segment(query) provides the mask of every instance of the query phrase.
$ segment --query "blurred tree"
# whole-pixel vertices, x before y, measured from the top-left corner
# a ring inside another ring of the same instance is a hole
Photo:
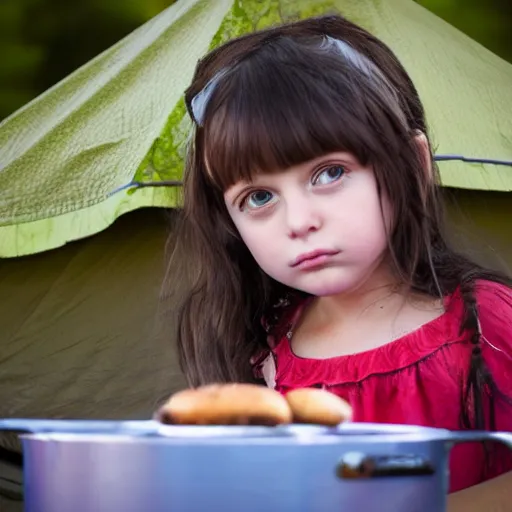
[[[5,1],[0,3],[0,53],[2,57],[0,63],[0,119],[14,110],[28,102],[40,92],[35,83],[44,63],[46,48],[42,45],[32,43],[26,38],[23,30],[24,26],[27,3],[22,1]]]
[[[414,0],[419,4],[428,9],[478,42],[506,60],[512,63],[512,0]]]
[[[84,0],[74,4],[66,0],[0,0],[0,7],[0,116],[0,120],[24,105],[33,98],[112,45],[177,0]],[[502,57],[512,62],[512,3],[508,0],[415,0]]]
[[[170,0],[108,0],[89,0],[78,3],[72,3],[67,0],[24,0],[27,4],[25,33],[28,40],[46,49],[46,58],[43,64],[44,72],[38,74],[35,86],[40,90],[46,89],[127,35],[174,2]]]
[[[7,116],[62,79],[79,67],[124,37],[177,0],[86,0],[74,4],[66,0],[1,0],[0,5],[0,70],[0,120]]]

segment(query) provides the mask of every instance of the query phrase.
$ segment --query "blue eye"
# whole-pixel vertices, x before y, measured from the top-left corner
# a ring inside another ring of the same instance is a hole
[[[264,206],[270,202],[273,198],[273,194],[265,190],[258,190],[246,196],[248,197],[243,201],[242,207],[247,207],[250,209],[255,209],[260,208]]]
[[[320,172],[314,176],[313,181],[312,180],[313,185],[327,185],[331,183],[335,182],[342,178],[345,173],[345,169],[340,165],[336,165],[324,169]]]

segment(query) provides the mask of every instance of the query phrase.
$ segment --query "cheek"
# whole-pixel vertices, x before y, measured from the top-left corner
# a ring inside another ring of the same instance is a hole
[[[338,221],[344,232],[347,249],[349,248],[353,251],[353,255],[360,258],[365,261],[379,257],[383,252],[387,250],[388,242],[388,235],[392,221],[392,212],[388,200],[382,199],[382,205],[376,190],[371,190],[372,193],[367,193],[356,198],[347,208],[344,215]]]
[[[366,262],[380,257],[383,252],[387,250],[387,236],[382,216],[368,216],[359,219],[361,220],[350,228],[350,230],[345,230],[344,236],[341,237],[342,241],[342,246],[344,245],[350,258]]]

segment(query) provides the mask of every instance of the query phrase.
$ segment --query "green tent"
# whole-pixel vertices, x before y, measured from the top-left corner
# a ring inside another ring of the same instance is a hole
[[[174,356],[172,339],[160,328],[158,296],[164,272],[163,248],[173,219],[161,209],[142,209],[122,217],[107,230],[87,239],[74,242],[58,249],[23,257],[0,260],[0,417],[34,417],[106,419],[146,419],[169,394],[185,385]],[[22,474],[16,455],[21,448],[16,435],[2,433],[0,437],[0,511],[5,512],[22,512],[21,491]]]
[[[190,128],[181,97],[198,58],[212,46],[234,35],[278,20],[275,5],[279,4],[281,16],[311,15],[336,9],[371,29],[393,47],[414,77],[425,102],[438,152],[512,160],[512,67],[410,0],[313,1],[181,0],[0,124],[0,361],[0,417],[109,418],[146,418],[161,400],[184,385],[173,350],[173,342],[157,299],[165,270],[165,239],[172,234],[173,221],[172,208],[180,202],[177,189],[153,185],[157,182],[180,179],[184,147]],[[440,163],[454,243],[482,262],[498,268],[512,268],[512,238],[508,224],[512,216],[512,167],[450,161]],[[1,435],[0,447],[19,451],[16,437]],[[425,56],[423,64],[418,63],[418,51]],[[427,64],[438,68],[434,75]]]

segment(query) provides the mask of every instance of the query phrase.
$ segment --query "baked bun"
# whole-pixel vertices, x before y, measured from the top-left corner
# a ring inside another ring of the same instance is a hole
[[[212,384],[193,389],[187,389],[176,393],[156,412],[156,419],[167,424],[194,425],[267,425],[272,426],[291,422],[292,416],[287,400],[279,393],[266,387],[250,384]]]
[[[285,397],[291,409],[294,423],[302,423],[335,426],[345,421],[349,421],[352,416],[352,409],[348,403],[336,395],[328,391],[316,388],[300,388],[288,392]]]

